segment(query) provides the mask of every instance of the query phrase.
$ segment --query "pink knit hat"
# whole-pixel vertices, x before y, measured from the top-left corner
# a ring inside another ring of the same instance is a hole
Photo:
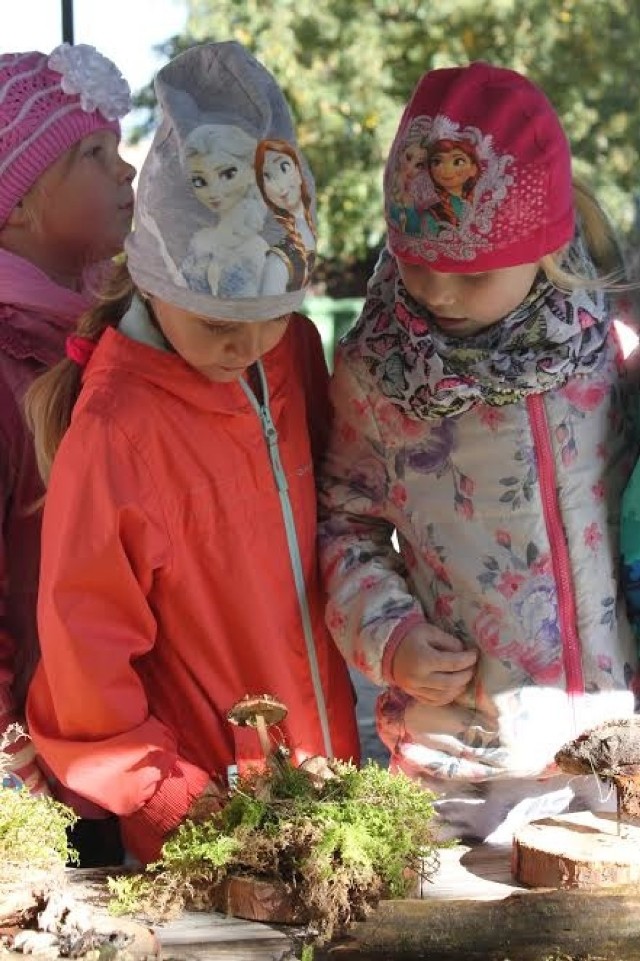
[[[112,130],[120,137],[119,117],[123,117],[130,108],[129,86],[114,64],[89,45],[71,46],[65,43],[58,47],[48,56],[38,52],[4,54],[0,56],[0,227],[4,224],[13,209],[37,181],[41,174],[67,150],[90,133],[103,129]]]
[[[410,263],[424,264],[443,272],[480,272],[533,262],[565,245],[573,237],[574,221],[570,150],[567,139],[551,105],[539,88],[518,73],[479,62],[466,67],[435,70],[424,75],[416,87],[400,123],[385,170],[385,214],[388,230],[388,246],[395,256]]]

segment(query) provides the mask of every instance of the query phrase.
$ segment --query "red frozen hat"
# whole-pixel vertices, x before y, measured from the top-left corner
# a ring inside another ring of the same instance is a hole
[[[574,214],[569,143],[554,110],[542,91],[526,78],[513,71],[479,62],[460,68],[434,70],[422,76],[402,117],[385,169],[384,184],[388,247],[397,258],[445,272],[480,272],[534,262],[564,246],[574,235]]]

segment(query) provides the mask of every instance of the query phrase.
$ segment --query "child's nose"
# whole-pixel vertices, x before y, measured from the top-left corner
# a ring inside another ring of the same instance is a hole
[[[255,362],[262,354],[262,341],[263,337],[262,324],[248,322],[245,327],[234,339],[232,343],[232,350],[240,362],[249,364]]]
[[[135,167],[121,157],[119,157],[120,164],[119,179],[122,182],[128,182],[132,183],[135,178],[137,171]]]
[[[455,277],[435,271],[429,270],[425,274],[423,282],[423,296],[429,307],[434,308],[448,306],[452,305],[456,299],[456,282]]]

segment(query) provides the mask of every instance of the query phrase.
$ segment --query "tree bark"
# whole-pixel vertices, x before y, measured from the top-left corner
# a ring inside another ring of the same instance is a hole
[[[315,952],[314,961],[403,961],[419,959],[435,961],[541,961],[548,957],[597,961],[637,961],[640,957],[640,886],[629,889],[592,893],[562,891],[516,894],[499,901],[436,900],[384,902],[368,920],[353,926],[347,938]]]

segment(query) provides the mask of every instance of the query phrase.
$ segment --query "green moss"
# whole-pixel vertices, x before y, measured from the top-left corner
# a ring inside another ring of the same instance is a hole
[[[360,769],[339,762],[332,765],[334,777],[317,786],[306,772],[283,761],[269,774],[241,780],[224,809],[205,824],[184,823],[164,846],[161,861],[140,877],[115,879],[111,883],[115,910],[140,910],[155,914],[178,902],[179,906],[208,907],[215,903],[215,887],[227,877],[240,874],[266,879],[279,878],[289,887],[293,898],[323,938],[329,936],[334,929],[363,916],[380,897],[404,897],[415,884],[415,874],[430,874],[436,867],[436,850],[432,838],[433,796],[402,775],[394,775],[372,764]]]
[[[76,854],[68,844],[67,829],[75,823],[76,818],[72,811],[49,797],[32,796],[26,788],[16,790],[0,788],[0,863],[6,867],[13,866],[19,868],[24,865],[34,869],[48,869],[76,859]],[[12,726],[0,739],[0,776],[9,769],[10,758],[5,749],[12,743],[26,735],[18,726]]]
[[[34,868],[48,868],[75,858],[75,853],[70,849],[66,831],[77,820],[71,811],[48,797],[34,797],[26,790],[3,790],[0,806],[0,864],[24,864]]]

